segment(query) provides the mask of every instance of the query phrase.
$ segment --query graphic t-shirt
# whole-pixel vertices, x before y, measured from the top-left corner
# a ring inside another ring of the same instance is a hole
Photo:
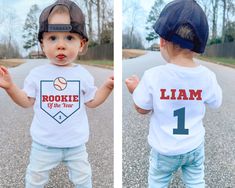
[[[148,139],[150,146],[160,153],[167,155],[176,155],[188,152],[198,147],[204,140],[204,136],[205,132],[202,120],[205,114],[205,104],[215,108],[220,106],[222,101],[222,92],[220,87],[218,84],[214,73],[205,67],[200,65],[194,68],[190,68],[179,66],[172,64],[166,64],[147,70],[144,74],[138,86],[133,93],[133,98],[136,105],[143,109],[152,110]]]
[[[94,85],[94,80],[90,73],[80,65],[78,65],[71,67],[62,67],[51,64],[44,65],[34,68],[29,74],[25,80],[23,89],[29,97],[35,98],[34,111],[34,117],[32,123],[30,132],[33,140],[41,144],[53,147],[73,147],[81,145],[88,141],[89,133],[89,128],[85,105],[84,103],[88,102],[94,98],[97,89]]]

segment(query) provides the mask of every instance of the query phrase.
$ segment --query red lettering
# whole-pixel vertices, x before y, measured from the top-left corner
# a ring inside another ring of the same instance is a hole
[[[74,99],[73,100],[74,102],[78,102],[79,100],[78,99],[78,95],[74,95]]]
[[[202,95],[201,97],[202,91],[203,90],[193,90],[191,89],[189,90],[190,94],[189,100],[195,100],[196,97],[196,100],[202,100]]]
[[[188,98],[185,90],[183,89],[179,89],[179,94],[177,100],[188,100]],[[182,99],[182,97],[183,97],[183,98]]]
[[[49,102],[53,102],[54,101],[54,97],[55,96],[51,95],[49,97]]]
[[[42,98],[43,103],[44,102],[48,102],[48,96],[47,95],[43,95]]]
[[[160,89],[161,93],[161,95],[160,99],[165,100],[169,100],[170,97],[168,96],[170,95],[166,96],[165,95],[166,89]]]
[[[176,95],[175,97],[176,89],[171,89],[171,94],[172,94],[171,98],[172,100],[176,100]]]
[[[67,102],[66,95],[62,95],[61,98],[61,102]]]
[[[42,102],[78,102],[79,100],[79,96],[77,95],[43,95],[42,98]]]
[[[184,89],[170,89],[169,91],[166,89],[160,89],[160,99],[163,100],[202,100],[202,90],[198,89],[198,90],[189,89],[188,92]]]
[[[58,95],[55,96],[55,101],[58,102],[60,101],[60,96]]]

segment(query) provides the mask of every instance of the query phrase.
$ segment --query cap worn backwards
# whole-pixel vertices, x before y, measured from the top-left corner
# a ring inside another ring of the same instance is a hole
[[[156,33],[160,35],[164,39],[172,42],[178,45],[183,48],[189,49],[197,53],[203,53],[207,42],[209,30],[208,25],[207,19],[205,14],[201,7],[197,4],[195,0],[174,0],[165,6],[160,15],[153,27]],[[193,40],[190,40],[183,38],[176,33],[177,29],[184,25],[186,25],[192,29],[195,36]]]
[[[86,32],[85,19],[85,18],[80,8],[73,2],[69,0],[57,0],[55,3],[45,8],[42,12],[39,19],[39,27],[38,40],[41,42],[43,35],[44,32],[70,32],[77,33],[87,41],[88,41],[88,37]],[[56,5],[63,5],[67,7],[69,11],[70,15],[70,24],[48,24],[48,18],[51,12]]]

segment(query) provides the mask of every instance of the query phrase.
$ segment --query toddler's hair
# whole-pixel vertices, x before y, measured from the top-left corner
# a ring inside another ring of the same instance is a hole
[[[55,14],[66,14],[70,15],[68,8],[63,5],[56,5],[52,10],[48,18],[48,22],[49,21],[51,17]]]
[[[181,26],[176,30],[176,34],[185,39],[192,41],[194,41],[195,35],[194,31],[193,30],[189,25],[185,24]]]

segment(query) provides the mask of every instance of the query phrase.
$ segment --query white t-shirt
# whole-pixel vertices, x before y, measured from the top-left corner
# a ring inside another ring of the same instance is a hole
[[[222,92],[220,87],[217,82],[215,74],[205,67],[200,65],[193,68],[184,67],[173,64],[167,64],[152,68],[146,71],[145,72],[138,86],[134,91],[133,95],[134,103],[140,108],[148,110],[152,110],[148,140],[150,146],[163,155],[174,155],[183,154],[197,148],[204,140],[204,136],[205,132],[202,120],[205,114],[205,104],[215,108],[220,106],[222,102]]]
[[[62,67],[51,64],[44,65],[34,68],[29,74],[25,80],[23,89],[29,97],[35,98],[34,111],[34,117],[32,123],[30,132],[33,140],[41,144],[53,147],[73,147],[81,145],[88,141],[89,135],[89,126],[85,107],[84,103],[93,100],[97,89],[94,85],[94,80],[89,72],[79,65],[71,67]]]

